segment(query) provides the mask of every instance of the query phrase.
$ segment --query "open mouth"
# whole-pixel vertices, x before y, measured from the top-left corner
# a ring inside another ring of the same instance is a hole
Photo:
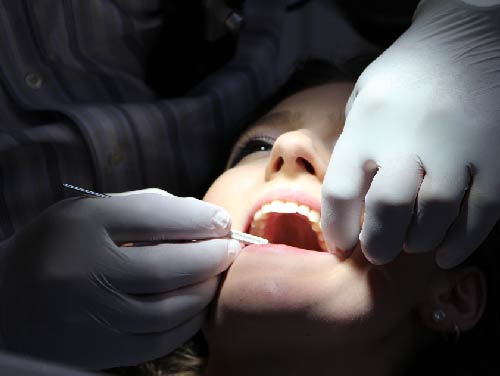
[[[277,244],[283,244],[299,248],[316,251],[327,251],[320,225],[320,212],[305,204],[289,200],[272,200],[265,203],[256,210],[247,230],[251,234],[268,239],[270,243]]]

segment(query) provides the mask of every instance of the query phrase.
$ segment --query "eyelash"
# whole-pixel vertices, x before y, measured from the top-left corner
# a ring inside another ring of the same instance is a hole
[[[275,141],[275,139],[271,137],[262,135],[253,135],[242,141],[234,153],[230,161],[228,168],[231,168],[238,164],[242,159],[251,154],[259,152],[263,152],[271,150]]]

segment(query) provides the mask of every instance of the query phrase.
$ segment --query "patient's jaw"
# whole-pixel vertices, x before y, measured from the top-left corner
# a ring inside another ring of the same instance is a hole
[[[209,373],[228,373],[231,367],[246,367],[248,375],[259,371],[250,365],[260,364],[275,375],[278,369],[287,374],[321,374],[335,370],[340,374],[356,374],[370,371],[370,376],[389,371],[378,363],[381,358],[396,366],[406,352],[412,352],[412,342],[407,340],[417,332],[411,312],[429,291],[429,282],[436,270],[431,254],[412,256],[403,254],[393,263],[385,266],[373,266],[364,257],[360,249],[356,249],[350,259],[343,260],[323,250],[319,238],[318,243],[302,239],[297,233],[311,231],[314,222],[305,218],[313,210],[319,211],[321,186],[332,150],[344,124],[344,106],[352,89],[352,84],[338,83],[321,86],[295,94],[281,103],[244,135],[236,145],[236,149],[248,151],[248,139],[261,140],[256,144],[256,152],[244,156],[237,165],[229,169],[215,181],[203,199],[226,208],[233,218],[233,229],[251,231],[261,235],[272,234],[275,240],[312,251],[287,246],[249,246],[237,258],[227,273],[209,320],[204,329],[211,351]],[[252,227],[256,211],[268,201],[295,203],[290,206],[296,213],[284,214],[269,213],[261,226],[258,222]],[[311,371],[314,364],[333,364],[327,369]],[[308,206],[307,214],[297,212],[300,205]],[[237,374],[246,374],[242,369],[232,368]],[[217,366],[225,363],[226,372]]]

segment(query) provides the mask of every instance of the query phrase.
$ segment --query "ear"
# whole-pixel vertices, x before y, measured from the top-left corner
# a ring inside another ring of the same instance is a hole
[[[419,304],[418,311],[422,322],[429,328],[434,331],[442,333],[455,333],[472,329],[478,322],[481,318],[485,310],[487,295],[487,286],[486,279],[482,271],[476,267],[466,267],[462,269],[446,271],[439,271],[437,276],[431,283],[430,289],[426,298]],[[438,310],[444,311],[444,317],[437,320],[434,316],[434,312]]]

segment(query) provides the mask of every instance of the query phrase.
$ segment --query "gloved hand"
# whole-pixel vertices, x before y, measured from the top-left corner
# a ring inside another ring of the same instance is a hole
[[[395,258],[403,248],[411,253],[435,250],[438,265],[445,268],[452,267],[466,259],[485,238],[500,215],[500,64],[500,8],[475,7],[456,0],[428,0],[420,3],[411,26],[397,41],[366,69],[358,80],[346,108],[347,118],[345,128],[334,150],[323,185],[322,226],[328,246],[346,251],[353,248],[359,237],[363,251],[369,260],[376,264],[383,264]],[[360,235],[360,220],[364,209],[364,221]]]
[[[206,308],[214,296],[218,283],[217,275],[227,269],[240,249],[239,241],[223,239],[206,239],[225,236],[230,230],[230,217],[222,208],[191,198],[182,198],[165,194],[143,193],[111,198],[73,198],[64,200],[52,206],[6,244],[0,259],[0,339],[5,349],[91,369],[101,369],[135,364],[162,356],[179,346],[200,329]],[[118,246],[130,242],[155,242],[155,245]]]

